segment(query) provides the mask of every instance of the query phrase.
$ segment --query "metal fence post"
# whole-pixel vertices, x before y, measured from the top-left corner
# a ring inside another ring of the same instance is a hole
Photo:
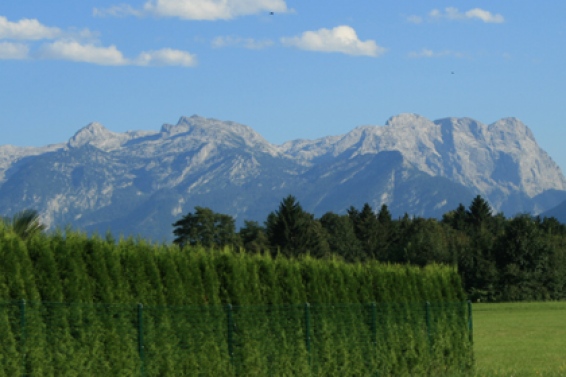
[[[426,322],[427,336],[429,347],[433,346],[432,345],[431,338],[431,332],[430,313],[430,304],[427,300],[425,307],[426,315]]]
[[[137,313],[138,317],[138,348],[141,366],[140,364],[140,372],[142,377],[145,375],[144,365],[145,363],[144,350],[143,327],[143,305],[144,304],[140,303],[138,305],[138,309]]]
[[[26,301],[21,299],[20,304],[20,323],[21,337],[20,341],[21,343],[22,365],[22,376],[27,376],[26,369],[26,363],[27,351],[26,347],[27,347],[26,343],[27,339],[26,326]]]
[[[311,365],[311,348],[310,327],[310,304],[307,302],[304,307],[305,325],[305,342],[308,358],[309,365]]]
[[[233,339],[234,327],[233,317],[232,306],[231,304],[228,304],[226,308],[227,312],[227,333],[228,349],[230,360],[230,362],[233,366],[234,362],[233,358],[234,356],[234,343]]]
[[[469,299],[467,302],[468,312],[468,323],[469,341],[470,343],[473,347],[473,327],[472,308],[472,303]]]
[[[371,304],[371,329],[372,333],[371,337],[373,345],[377,345],[377,310],[376,303],[374,302],[372,303]]]

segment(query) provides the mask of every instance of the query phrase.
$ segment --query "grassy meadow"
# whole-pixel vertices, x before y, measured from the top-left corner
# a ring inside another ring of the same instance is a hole
[[[566,302],[543,302],[535,303],[473,304],[474,333],[474,350],[477,376],[511,376],[515,377],[530,376],[566,376]]]

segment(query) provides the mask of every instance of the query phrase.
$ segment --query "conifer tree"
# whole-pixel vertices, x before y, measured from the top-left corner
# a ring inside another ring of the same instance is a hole
[[[467,217],[468,217],[465,206],[460,203],[458,207],[454,210],[448,212],[444,214],[442,218],[442,222],[449,225],[454,229],[460,231],[465,231],[467,227]]]
[[[378,260],[387,261],[390,259],[390,252],[395,242],[398,242],[397,237],[396,224],[393,222],[391,214],[386,204],[383,203],[377,215],[377,220],[378,224],[376,237],[377,237],[375,256]]]
[[[278,210],[270,214],[266,223],[266,228],[269,241],[273,248],[277,248],[286,255],[291,256],[296,256],[309,252],[313,255],[322,256],[328,254],[329,249],[323,229],[319,222],[314,220],[314,216],[312,214],[305,212],[294,196],[290,195],[285,198],[281,202]]]
[[[467,212],[467,221],[471,227],[477,230],[482,227],[489,227],[492,216],[492,210],[488,202],[479,195],[477,195],[473,200]]]
[[[363,252],[367,258],[375,259],[377,257],[378,245],[378,233],[379,223],[377,217],[372,208],[368,203],[365,203],[360,211],[350,209],[348,213],[354,224],[354,228],[359,241],[360,241]]]

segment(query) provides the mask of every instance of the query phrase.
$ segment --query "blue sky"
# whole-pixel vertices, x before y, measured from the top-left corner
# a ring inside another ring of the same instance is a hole
[[[198,115],[246,124],[275,144],[294,139],[343,134],[360,125],[383,125],[390,116],[406,112],[417,113],[432,120],[448,117],[470,117],[487,124],[504,117],[517,117],[530,127],[540,145],[566,171],[566,22],[566,1],[535,2],[500,0],[475,1],[391,0],[328,1],[258,0],[4,0],[0,4],[0,144],[37,146],[66,141],[80,128],[95,120],[116,132],[131,130],[158,130],[163,123],[176,123],[180,116]]]

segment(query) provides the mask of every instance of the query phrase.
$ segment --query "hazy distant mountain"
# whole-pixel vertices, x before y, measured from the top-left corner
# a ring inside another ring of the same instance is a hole
[[[540,214],[541,217],[553,217],[565,224],[566,224],[566,200],[556,206]]]
[[[361,207],[366,201],[376,209],[385,202],[395,217],[406,213],[428,217],[438,217],[462,203],[468,205],[476,194],[481,194],[498,211],[511,215],[521,212],[539,214],[566,200],[566,180],[557,165],[537,144],[530,130],[516,118],[506,118],[487,126],[470,118],[447,118],[432,122],[415,114],[401,114],[388,120],[385,126],[363,126],[343,135],[311,140],[295,140],[279,145],[271,144],[249,127],[236,123],[198,117],[182,117],[176,125],[164,125],[160,131],[115,133],[94,122],[78,131],[68,142],[41,148],[0,147],[0,214],[8,215],[26,208],[39,209],[45,223],[52,227],[69,225],[90,231],[138,234],[158,240],[171,239],[172,222],[198,205],[235,216],[239,226],[246,220],[264,221],[270,211],[275,210],[282,198],[294,194],[306,210],[319,216],[328,211],[344,213],[349,206]]]

